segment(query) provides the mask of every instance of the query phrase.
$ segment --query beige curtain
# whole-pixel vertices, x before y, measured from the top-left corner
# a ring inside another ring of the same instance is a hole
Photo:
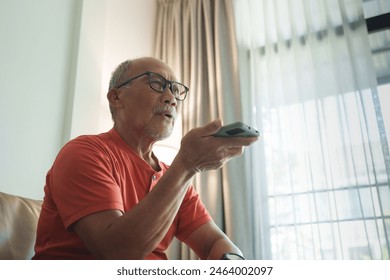
[[[219,117],[226,123],[242,119],[236,43],[233,8],[231,1],[219,0],[159,0],[158,7],[156,50],[155,54],[171,66],[180,80],[190,87],[190,92],[182,107],[183,125],[183,133],[188,132],[192,128],[203,125]],[[194,184],[207,208],[215,221],[244,252],[248,258],[252,257],[250,230],[250,206],[246,186],[244,158],[232,160],[221,170],[199,174],[194,180]],[[175,242],[168,253],[170,259],[192,259],[197,257],[184,245]]]

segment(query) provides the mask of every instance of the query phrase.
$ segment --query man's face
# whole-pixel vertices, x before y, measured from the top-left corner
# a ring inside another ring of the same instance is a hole
[[[179,106],[178,102],[173,95],[168,86],[162,94],[152,89],[148,83],[150,79],[146,74],[132,81],[125,86],[120,88],[120,97],[123,103],[123,106],[118,113],[116,121],[123,122],[124,127],[130,132],[135,133],[139,136],[149,138],[155,141],[165,139],[171,135]],[[159,60],[148,58],[145,58],[134,61],[126,78],[131,78],[141,74],[147,71],[153,72],[159,74],[169,80],[176,81],[176,78],[170,68]]]

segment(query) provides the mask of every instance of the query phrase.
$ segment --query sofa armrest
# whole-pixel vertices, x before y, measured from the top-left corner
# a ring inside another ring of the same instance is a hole
[[[34,253],[34,249],[37,224],[41,208],[42,201],[21,197],[0,192],[0,259],[31,259]]]

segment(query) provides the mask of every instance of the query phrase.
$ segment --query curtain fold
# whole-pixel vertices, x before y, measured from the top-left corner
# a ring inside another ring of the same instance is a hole
[[[245,108],[254,108],[248,117],[263,133],[263,141],[254,152],[257,156],[250,159],[252,168],[249,176],[254,178],[252,191],[256,201],[254,210],[260,218],[253,226],[259,234],[255,243],[255,258],[280,259],[389,259],[390,222],[389,151],[377,93],[376,80],[361,1],[341,0],[296,1],[280,0],[249,1],[235,1],[236,21],[243,104]]]
[[[157,35],[155,55],[163,60],[171,66],[181,81],[190,86],[190,92],[182,107],[183,123],[183,133],[187,132],[194,127],[201,126],[219,117],[226,123],[243,119],[242,107],[240,101],[240,85],[239,78],[233,7],[231,1],[217,0],[213,1],[205,0],[159,0],[158,5]],[[221,170],[198,174],[194,180],[194,184],[204,203],[215,221],[243,251],[250,259],[252,255],[252,248],[251,243],[253,232],[248,226],[251,213],[248,201],[250,195],[246,190],[247,179],[245,175],[245,159],[233,159]],[[170,249],[169,254],[170,258],[188,259],[196,257],[186,247],[176,243]]]

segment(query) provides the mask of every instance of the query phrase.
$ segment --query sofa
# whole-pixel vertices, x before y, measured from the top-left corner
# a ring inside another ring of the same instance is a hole
[[[34,247],[36,234],[36,230],[39,214],[41,209],[42,201],[9,194],[0,192],[0,260],[18,260],[31,259],[34,253]]]

